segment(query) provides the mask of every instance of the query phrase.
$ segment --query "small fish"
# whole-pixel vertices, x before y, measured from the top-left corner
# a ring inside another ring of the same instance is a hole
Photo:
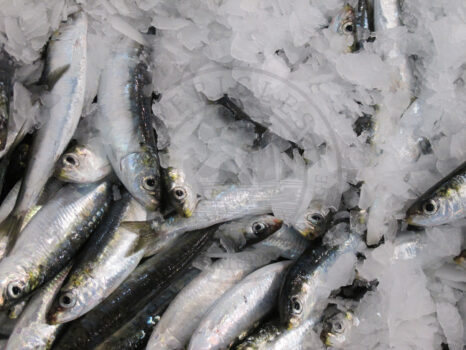
[[[6,257],[0,263],[0,308],[5,308],[23,299],[44,283],[48,281],[68,263],[98,224],[106,211],[111,198],[111,185],[108,181],[83,187],[77,187],[73,185],[67,185],[60,189],[51,200],[41,207],[24,228]]]
[[[71,147],[61,156],[57,164],[56,175],[59,179],[66,182],[81,183],[93,183],[101,180],[111,173],[111,166],[106,157],[101,150],[99,146],[92,143],[83,145],[78,144]]]
[[[121,199],[112,205],[98,227],[83,248],[81,253],[75,260],[73,267],[50,310],[48,320],[52,324],[58,324],[68,322],[80,317],[92,309],[113,292],[136,267],[143,255],[143,251],[134,250],[138,243],[138,235],[120,227],[121,222],[130,205],[130,196],[127,192]]]
[[[252,273],[222,296],[210,309],[206,314],[193,334],[187,350],[206,350],[223,349],[227,348],[237,339],[245,336],[247,331],[256,323],[262,320],[265,316],[271,312],[276,305],[276,302],[283,277],[291,263],[290,261],[283,261],[266,266]]]
[[[46,320],[46,314],[51,304],[66,276],[69,271],[70,267],[68,266],[58,274],[35,294],[28,303],[15,326],[12,333],[9,338],[5,350],[28,349],[50,349],[58,333],[63,326],[49,325]]]
[[[124,37],[117,43],[102,73],[99,89],[98,102],[101,113],[96,115],[98,128],[100,132],[107,156],[117,176],[126,188],[136,200],[148,210],[155,210],[159,207],[161,198],[161,182],[160,165],[157,150],[157,145],[151,121],[151,97],[146,91],[151,82],[151,78],[148,69],[149,52],[146,48],[128,38]]]
[[[348,52],[352,52],[356,50],[357,44],[357,40],[356,35],[357,31],[355,17],[355,12],[353,8],[347,3],[337,14],[332,20],[330,24],[330,28],[336,33],[344,35],[348,43]]]
[[[252,334],[244,339],[241,343],[233,347],[232,350],[263,350],[267,349],[268,344],[281,335],[285,331],[284,327],[280,324],[278,319],[267,323],[262,326]]]
[[[322,244],[319,240],[312,242],[311,246],[302,254],[290,269],[281,288],[279,302],[279,308],[281,321],[285,324],[288,329],[296,328],[306,320],[320,315],[326,305],[325,303],[331,292],[331,291],[348,283],[356,263],[356,253],[361,240],[359,236],[353,234],[349,234],[345,241],[339,245],[335,246],[329,246]]]
[[[69,18],[53,35],[48,46],[46,70],[45,74],[51,89],[50,94],[52,99],[57,99],[50,108],[47,120],[37,131],[32,146],[30,159],[15,208],[15,216],[21,218],[31,207],[35,205],[48,179],[53,173],[55,164],[67,146],[77,127],[83,108],[86,82],[87,62],[87,36],[88,22],[85,12],[78,12]]]
[[[411,225],[429,227],[450,223],[466,217],[466,161],[444,178],[433,186],[411,205],[407,212],[406,221]]]
[[[12,82],[14,74],[14,61],[4,49],[1,49],[0,54],[0,151],[4,150],[7,144],[10,109],[10,100],[12,96],[13,91]]]
[[[163,170],[165,185],[167,189],[167,195],[171,203],[178,213],[178,214],[188,218],[193,214],[198,202],[198,195],[193,184],[187,181],[186,175],[181,168],[175,167],[169,167]]]
[[[310,245],[310,241],[306,239],[294,229],[291,226],[283,225],[278,231],[260,242],[255,244],[256,247],[267,247],[268,249],[276,251],[278,255],[282,257],[282,258],[294,260],[298,258],[306,249]]]
[[[336,212],[335,208],[326,206],[321,203],[317,201],[313,201],[303,215],[297,221],[293,226],[300,233],[306,238],[310,240],[313,240],[323,235],[328,229],[332,221],[333,217]]]
[[[151,302],[134,316],[134,318],[110,336],[101,344],[95,350],[104,350],[125,349],[125,350],[145,348],[153,329],[157,325],[169,303],[183,288],[190,281],[201,272],[195,268],[191,268],[182,275],[172,282],[170,286],[162,292]]]
[[[98,305],[82,317],[74,321],[67,329],[63,336],[57,340],[57,349],[73,349],[94,348],[129,321],[143,308],[171,283],[170,282],[191,265],[192,260],[200,254],[211,238],[216,227],[192,232],[187,235],[178,239],[172,247],[147,259],[135,269],[117,289]]]
[[[323,328],[320,336],[322,340],[326,346],[338,349],[344,349],[347,345],[349,336],[353,328],[354,327],[359,325],[359,320],[355,316],[353,312],[349,310],[345,312],[338,310],[336,313],[328,317],[323,319]]]
[[[356,11],[356,27],[357,49],[363,48],[365,42],[373,40],[371,37],[372,33],[374,30],[374,24],[372,2],[369,0],[358,0]]]

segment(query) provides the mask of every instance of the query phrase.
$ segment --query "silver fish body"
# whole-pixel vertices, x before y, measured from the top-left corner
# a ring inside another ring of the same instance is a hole
[[[24,228],[8,254],[0,263],[0,307],[7,307],[28,295],[41,285],[49,280],[65,266],[99,223],[109,204],[111,197],[111,185],[108,181],[84,187],[69,185],[62,188],[56,193],[54,197],[37,212]]]
[[[188,349],[190,350],[223,349],[228,347],[235,339],[244,335],[255,323],[259,321],[273,309],[275,305],[283,276],[290,264],[289,260],[272,264],[264,267],[249,275],[226,293],[214,304],[203,318],[200,324],[192,336]]]
[[[266,247],[271,250],[276,251],[278,256],[280,256],[286,259],[297,259],[306,249],[309,245],[310,241],[306,239],[295,230],[292,227],[284,225],[282,228],[272,235],[261,241],[255,244],[256,247]]]
[[[47,180],[53,173],[54,167],[56,162],[67,146],[77,127],[83,108],[86,82],[87,66],[87,32],[88,22],[84,12],[79,12],[68,19],[66,23],[62,24],[52,37],[49,45],[47,57],[47,76],[51,79],[58,79],[50,92],[52,103],[48,118],[38,130],[33,142],[32,153],[21,188],[15,209],[15,213],[21,217],[31,207],[35,204]]]
[[[66,182],[79,183],[93,183],[101,180],[111,173],[111,166],[104,153],[98,145],[91,143],[86,144],[80,144],[70,147],[59,159],[55,173],[58,179]]]
[[[423,194],[419,199],[415,201],[407,211],[406,220],[409,224],[417,226],[425,226],[427,227],[447,224],[466,217],[466,162],[465,162]]]
[[[232,186],[232,187],[221,192],[214,199],[200,201],[196,210],[191,217],[187,218],[178,216],[170,218],[162,222],[158,221],[152,221],[152,230],[157,234],[157,239],[146,248],[146,255],[152,255],[164,249],[168,246],[178,237],[187,232],[212,226],[221,223],[242,218],[247,215],[260,215],[272,212],[271,200],[277,192],[276,188],[271,187],[257,188],[259,187],[244,188]]]
[[[84,247],[82,253],[77,257],[73,267],[50,311],[48,320],[52,324],[58,324],[71,321],[83,315],[97,305],[115,290],[121,283],[136,267],[143,256],[143,251],[135,251],[139,236],[132,232],[121,227],[120,223],[130,204],[130,197],[127,192],[119,201],[113,204],[99,226]]]
[[[5,350],[25,349],[50,349],[62,325],[48,325],[46,318],[46,314],[69,270],[69,267],[67,267],[45,285],[34,295],[21,315],[10,336],[7,344]]]
[[[155,138],[151,122],[151,97],[146,95],[145,88],[151,83],[147,67],[148,53],[145,48],[128,38],[124,38],[118,42],[107,63],[101,77],[98,102],[101,113],[97,117],[97,124],[101,134],[107,156],[117,176],[134,198],[149,210],[155,210],[159,207],[161,192],[161,178]]]
[[[309,318],[319,316],[326,305],[327,298],[330,296],[331,291],[348,283],[352,275],[356,261],[356,254],[361,241],[359,235],[349,234],[342,244],[335,246],[329,246],[318,243],[310,246],[298,259],[290,269],[285,279],[280,292],[279,307],[281,321],[290,329],[297,327]]]

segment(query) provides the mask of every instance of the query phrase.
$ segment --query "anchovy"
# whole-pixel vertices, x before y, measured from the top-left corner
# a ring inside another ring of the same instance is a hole
[[[37,201],[44,186],[49,178],[53,173],[54,167],[56,162],[65,149],[76,129],[83,109],[86,82],[87,66],[87,32],[88,22],[84,12],[79,12],[68,19],[66,23],[62,24],[52,37],[48,46],[46,75],[52,87],[51,94],[52,105],[50,108],[48,118],[36,133],[32,147],[32,153],[21,188],[15,210],[15,215],[21,218]]]
[[[189,344],[188,350],[205,350],[222,349],[227,348],[238,338],[244,337],[245,333],[256,323],[272,311],[275,306],[283,276],[290,265],[291,261],[283,261],[266,266],[251,274],[227,292],[214,304],[203,318],[199,325],[193,334]]]
[[[353,234],[349,234],[345,241],[339,245],[335,246],[327,246],[318,241],[310,246],[298,259],[290,269],[287,275],[280,292],[279,306],[280,318],[287,328],[294,328],[300,325],[308,318],[318,316],[326,305],[325,303],[332,290],[347,284],[349,278],[356,262],[356,253],[361,240],[359,236]]]
[[[185,347],[202,318],[209,308],[228,290],[250,273],[277,258],[279,247],[275,250],[262,246],[258,247],[254,245],[251,250],[231,255],[217,261],[207,268],[177,295],[164,314],[155,329],[148,344],[147,349],[179,349]]]
[[[93,143],[90,142],[86,144],[78,144],[71,147],[61,156],[57,164],[55,173],[58,178],[63,181],[77,183],[93,183],[101,180],[111,173],[111,166],[106,157],[101,150],[101,147]]]
[[[421,226],[435,226],[450,223],[466,217],[466,161],[424,193],[420,198],[415,201],[407,211],[406,220],[410,225]]]
[[[62,327],[61,325],[49,325],[46,320],[46,314],[54,299],[69,270],[67,266],[64,270],[59,273],[50,281],[45,285],[32,297],[27,306],[19,318],[10,336],[5,350],[25,349],[50,349],[58,333]]]
[[[117,43],[103,72],[100,83],[98,104],[101,112],[97,117],[97,122],[105,148],[107,156],[117,176],[134,198],[149,210],[155,210],[159,207],[161,192],[161,179],[156,141],[151,121],[151,96],[146,94],[145,89],[151,82],[147,63],[149,54],[146,48],[128,38],[123,38]]]
[[[66,265],[99,223],[110,202],[111,186],[108,181],[81,188],[71,185],[61,188],[50,201],[45,204],[32,218],[23,229],[8,254],[0,263],[0,307],[7,307],[27,296],[44,283],[48,281]]]
[[[178,278],[166,289],[162,292],[151,302],[145,307],[130,321],[110,336],[101,344],[95,350],[106,350],[121,349],[119,350],[141,349],[145,347],[154,328],[158,323],[168,305],[171,301],[183,288],[190,281],[201,272],[195,268],[191,268]]]
[[[120,224],[130,205],[130,196],[127,192],[119,201],[113,204],[99,226],[84,246],[81,254],[77,257],[73,267],[50,310],[48,320],[52,324],[58,324],[71,321],[83,315],[92,309],[113,292],[136,267],[143,255],[143,251],[133,251],[138,242],[138,235],[126,230],[120,229]]]
[[[65,333],[57,342],[57,349],[72,349],[93,348],[98,345],[136,315],[138,311],[144,307],[168,286],[170,282],[189,266],[193,260],[209,242],[215,228],[193,232],[178,240],[172,249],[166,250],[146,260],[136,268],[118,288],[102,302],[82,317],[72,323]]]

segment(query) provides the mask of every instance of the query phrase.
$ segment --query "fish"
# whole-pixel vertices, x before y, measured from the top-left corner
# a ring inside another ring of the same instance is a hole
[[[58,333],[63,327],[63,325],[51,325],[46,322],[46,314],[61,286],[71,266],[69,265],[60,272],[51,280],[35,293],[20,316],[8,340],[5,350],[24,349],[50,349]]]
[[[0,308],[5,308],[23,299],[44,283],[48,281],[67,264],[97,226],[106,211],[111,200],[111,184],[107,181],[83,187],[78,187],[71,184],[61,188],[52,199],[42,206],[23,229],[6,257],[0,263]]]
[[[53,101],[46,120],[37,131],[32,144],[31,155],[22,184],[14,212],[16,218],[22,218],[29,209],[35,205],[48,179],[53,173],[55,164],[65,149],[72,137],[77,127],[83,109],[87,70],[87,33],[88,23],[86,13],[78,12],[68,18],[66,22],[61,24],[58,30],[53,34],[48,46],[45,76],[51,89],[49,98]]]
[[[324,318],[322,322],[323,323],[323,327],[320,335],[321,339],[326,346],[331,347],[337,349],[343,349],[347,346],[349,337],[353,328],[359,326],[359,321],[358,319],[351,310],[344,311],[340,310],[335,311],[337,312]]]
[[[196,210],[191,217],[187,218],[180,216],[171,216],[163,220],[157,219],[147,222],[134,222],[133,228],[142,234],[147,235],[153,232],[154,238],[145,249],[145,256],[151,256],[163,250],[172,245],[175,240],[179,237],[190,231],[206,228],[215,225],[242,218],[247,215],[262,215],[272,212],[272,207],[271,200],[278,191],[277,187],[271,186],[264,186],[244,187],[232,186],[225,189],[222,188],[212,199],[206,199],[199,202]]]
[[[312,240],[317,238],[323,235],[327,231],[330,226],[335,213],[336,213],[336,209],[333,207],[326,206],[319,201],[312,201],[309,206],[303,215],[299,217],[295,224],[293,225],[296,230],[307,239]]]
[[[27,299],[26,299],[22,301],[10,307],[10,308],[8,311],[8,317],[11,319],[15,319],[19,317],[21,315],[25,308],[29,300]]]
[[[298,258],[306,249],[310,245],[310,241],[306,239],[293,228],[287,225],[283,225],[278,231],[260,242],[255,244],[256,247],[267,247],[268,249],[276,251],[279,256],[285,259],[294,260]]]
[[[349,4],[345,4],[345,5],[336,15],[332,20],[330,24],[330,28],[336,33],[343,35],[348,43],[348,52],[354,52],[357,48],[357,37],[356,39],[357,29],[355,15],[355,10]]]
[[[91,142],[87,144],[77,144],[68,148],[58,161],[55,173],[57,178],[65,182],[80,183],[84,184],[96,182],[102,180],[111,173],[111,166],[101,147]]]
[[[282,227],[283,221],[271,215],[259,215],[257,216],[247,217],[227,223],[221,226],[215,235],[219,239],[221,244],[228,250],[229,247],[235,251],[239,251],[252,244],[259,242],[273,234]]]
[[[15,63],[12,57],[2,48],[0,51],[0,152],[6,148],[8,137],[8,130],[10,115],[10,101],[12,97],[13,91],[13,79],[15,71]]]
[[[172,248],[164,251],[147,259],[134,270],[117,289],[98,305],[82,317],[72,322],[63,335],[57,341],[57,349],[71,349],[94,348],[135,316],[139,310],[143,308],[171,283],[171,281],[191,265],[192,260],[201,253],[205,247],[209,243],[216,227],[212,227],[207,229],[191,232],[185,237],[181,237]]]
[[[188,181],[187,176],[181,167],[170,166],[162,170],[164,181],[167,191],[167,195],[171,204],[178,213],[178,214],[188,218],[192,216],[199,200],[199,197],[194,183]]]
[[[235,350],[259,350],[266,349],[269,343],[281,335],[285,330],[283,326],[280,323],[278,319],[276,319],[261,326],[252,334],[247,337],[241,342],[230,349]]]
[[[204,270],[177,295],[163,315],[150,338],[147,349],[177,349],[184,348],[206,312],[226,292],[250,273],[277,258],[278,254],[274,251],[263,247],[255,249],[253,245],[252,250],[229,255],[216,261],[210,266]],[[182,319],[178,316],[183,313]]]
[[[356,9],[355,18],[356,26],[357,50],[363,48],[365,42],[369,42],[375,39],[371,37],[374,30],[374,23],[372,2],[369,0],[359,0]]]
[[[279,308],[280,318],[283,324],[289,329],[297,327],[309,318],[315,317],[321,313],[326,305],[325,303],[332,290],[347,284],[352,275],[356,261],[356,256],[357,250],[361,242],[360,236],[349,233],[343,242],[338,245],[331,246],[324,244],[320,240],[314,241],[296,261],[290,269],[284,281],[280,291],[279,304]]]
[[[434,185],[415,201],[408,209],[406,215],[406,222],[411,225],[416,226],[429,227],[451,223],[466,217],[466,161],[445,177]]]
[[[161,181],[160,164],[157,152],[157,144],[151,120],[151,96],[146,94],[147,87],[152,83],[148,68],[149,52],[147,48],[128,38],[122,38],[116,45],[102,73],[98,95],[98,104],[101,113],[97,115],[97,124],[107,156],[115,173],[126,188],[137,201],[147,209],[153,211],[159,208],[161,198]]]
[[[123,349],[127,350],[134,349],[141,349],[145,347],[154,328],[158,323],[171,300],[180,292],[186,284],[199,274],[199,270],[195,268],[191,268],[182,275],[172,282],[172,284],[151,301],[148,305],[139,311],[133,318],[117,331],[110,336],[95,349],[98,350],[104,350]]]
[[[120,228],[120,224],[129,207],[131,200],[129,193],[125,193],[120,200],[112,204],[102,221],[90,238],[83,247],[80,255],[76,257],[74,265],[51,308],[48,315],[48,323],[53,324],[59,324],[69,322],[83,315],[92,309],[113,292],[136,267],[143,256],[143,251],[138,251],[135,247],[138,243],[138,235]]]
[[[291,263],[289,260],[268,265],[252,273],[222,296],[210,309],[204,316],[199,325],[193,334],[187,350],[211,350],[228,348],[237,338],[241,339],[252,326],[272,311],[275,306],[279,292],[282,279]]]

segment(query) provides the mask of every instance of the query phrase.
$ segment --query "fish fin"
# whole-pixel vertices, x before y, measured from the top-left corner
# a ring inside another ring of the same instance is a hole
[[[67,72],[70,67],[70,65],[68,64],[56,69],[53,71],[47,74],[47,75],[44,82],[50,92],[60,78]]]

